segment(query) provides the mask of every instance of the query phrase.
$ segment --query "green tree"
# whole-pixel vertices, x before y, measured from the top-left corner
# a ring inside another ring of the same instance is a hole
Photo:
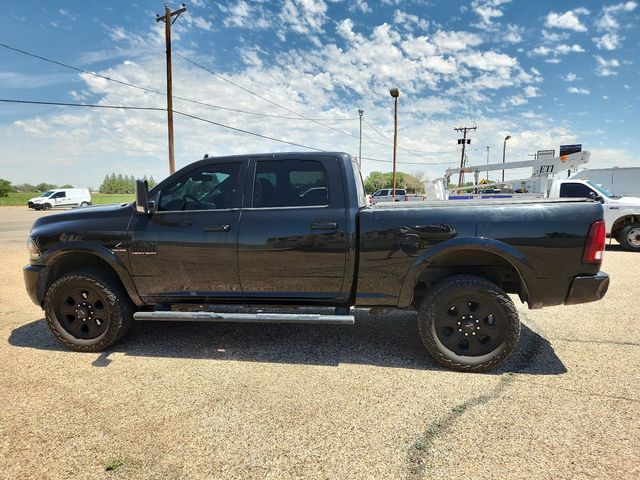
[[[11,186],[11,182],[7,180],[3,179],[0,179],[0,197],[7,197],[12,188]]]
[[[375,171],[370,173],[370,175],[364,181],[366,193],[371,194],[380,189],[385,188],[392,188],[393,180],[393,176],[392,172],[384,173]],[[396,172],[396,189],[405,189],[411,193],[424,193],[424,185],[419,179],[412,175],[402,172]]]

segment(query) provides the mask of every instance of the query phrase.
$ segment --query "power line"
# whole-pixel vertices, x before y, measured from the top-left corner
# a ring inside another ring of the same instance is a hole
[[[43,105],[64,106],[75,107],[98,108],[112,109],[135,110],[159,111],[166,112],[166,108],[148,107],[126,106],[93,104],[73,103],[59,102],[45,101],[33,101],[9,99],[0,99],[0,102],[6,103],[27,104]]]
[[[204,66],[182,55],[178,52],[175,52],[176,55],[191,64],[232,85],[260,99],[300,117],[329,129],[358,139],[358,136],[346,131],[334,128],[319,121],[281,105],[245,87],[234,82]]]
[[[165,112],[166,108],[150,107],[126,106],[114,105],[92,104],[63,102],[23,100],[15,99],[0,99],[0,102],[5,103],[45,105],[75,107],[94,108],[113,109],[155,111]],[[289,145],[296,146],[316,151],[327,151],[321,149],[298,143],[276,138],[242,129],[210,120],[173,109],[173,113],[235,131]],[[424,166],[433,165],[446,165],[458,162],[415,162],[399,161],[398,163]],[[362,157],[362,159],[377,162],[390,163],[393,161],[369,157]]]
[[[19,53],[59,66],[98,78],[99,78],[146,92],[158,95],[166,96],[166,93],[155,89],[138,85],[86,70],[32,53],[24,50],[13,47],[0,42],[0,47]],[[185,97],[174,95],[174,98],[191,103],[212,108],[239,113],[264,117],[291,120],[318,120],[316,119],[309,119],[297,117],[283,116],[275,115],[232,108],[200,101]],[[332,121],[355,120],[357,118],[349,118],[345,119],[339,118],[334,119],[320,119],[323,121]]]

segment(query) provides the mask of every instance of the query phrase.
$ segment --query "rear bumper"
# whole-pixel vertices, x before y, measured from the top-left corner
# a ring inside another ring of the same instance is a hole
[[[40,280],[46,266],[38,265],[28,265],[23,268],[23,273],[26,289],[29,296],[36,305],[41,306],[42,296],[40,290],[40,286],[42,283]]]
[[[599,300],[604,297],[608,289],[609,283],[609,277],[607,273],[603,272],[599,272],[595,275],[579,276],[575,277],[572,282],[565,302],[566,305],[570,305],[590,302]]]

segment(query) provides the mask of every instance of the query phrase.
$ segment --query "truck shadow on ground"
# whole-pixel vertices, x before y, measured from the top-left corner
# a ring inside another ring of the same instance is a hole
[[[130,356],[207,359],[337,366],[342,363],[426,370],[443,370],[424,349],[419,336],[415,313],[406,312],[383,316],[374,316],[358,311],[355,326],[306,325],[156,322],[138,322],[134,330],[122,341],[98,355],[92,365],[105,368],[112,360],[108,357],[113,353],[123,353]],[[505,363],[491,373],[499,374],[509,372],[539,375],[552,375],[566,373],[566,369],[548,341],[523,324],[519,345],[514,353]],[[55,339],[43,318],[14,329],[9,338],[9,343],[17,347],[66,351],[72,354]]]

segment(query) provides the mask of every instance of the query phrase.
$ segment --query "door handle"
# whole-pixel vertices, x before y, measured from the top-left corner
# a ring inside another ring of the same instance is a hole
[[[336,222],[312,222],[311,225],[311,229],[316,230],[337,230],[338,228],[338,223]]]
[[[224,225],[217,225],[205,226],[204,229],[205,232],[226,232],[230,231],[231,227],[230,225],[226,224]]]

